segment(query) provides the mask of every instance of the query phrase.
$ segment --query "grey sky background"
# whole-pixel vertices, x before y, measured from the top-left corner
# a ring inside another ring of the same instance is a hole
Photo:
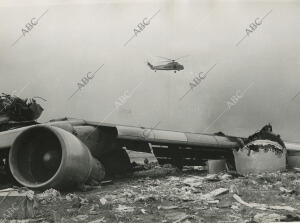
[[[68,116],[96,121],[101,121],[114,110],[115,102],[127,91],[131,92],[141,82],[127,102],[105,120],[106,122],[151,127],[162,121],[157,128],[181,131],[203,132],[226,108],[226,104],[237,90],[243,91],[251,85],[243,97],[214,123],[206,132],[222,131],[229,135],[247,136],[270,121],[273,125],[273,129],[287,139],[300,142],[300,96],[290,101],[299,92],[300,50],[300,1],[199,1],[195,0],[129,1],[0,1],[0,17],[1,21],[0,42],[0,90],[7,93],[18,91],[30,83],[20,94],[21,97],[42,96],[47,102],[40,101],[45,110],[39,121],[46,121],[53,118]],[[146,64],[147,59],[154,64],[161,64],[157,55],[172,58],[188,55],[190,56],[179,61],[186,69],[175,74],[171,71],[151,71]],[[216,63],[216,65],[202,82],[179,102],[179,98],[189,89],[189,84],[198,72],[205,72]],[[77,85],[87,72],[94,72],[101,64],[105,65],[86,86],[69,100],[66,99],[77,89]],[[37,18],[48,9],[48,11],[34,28],[11,48],[11,44],[22,34],[21,30],[33,17]],[[124,43],[134,34],[133,30],[145,18],[150,17],[159,10],[160,11],[145,29],[134,38],[124,48]],[[246,29],[257,18],[261,18],[272,10],[260,26],[236,47],[236,43],[246,35]]]

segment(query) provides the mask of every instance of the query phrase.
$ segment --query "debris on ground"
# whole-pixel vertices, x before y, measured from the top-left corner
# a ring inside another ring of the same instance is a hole
[[[284,194],[290,194],[295,193],[295,190],[287,189],[283,187],[280,187],[279,190]]]
[[[9,190],[21,190],[38,203],[33,220],[27,221],[29,217],[23,219],[14,215],[7,216],[7,220],[24,220],[23,222],[74,222],[103,223],[114,222],[118,223],[133,222],[141,223],[160,222],[170,223],[172,222],[185,223],[208,222],[241,222],[248,223],[252,222],[299,221],[300,197],[298,192],[300,188],[299,173],[295,171],[280,171],[272,173],[250,174],[243,176],[234,173],[222,172],[215,174],[210,174],[203,168],[198,168],[200,171],[185,167],[185,171],[181,171],[174,167],[168,165],[159,167],[150,163],[146,163],[153,166],[149,169],[137,171],[125,178],[114,178],[112,183],[105,184],[90,191],[74,191],[65,193],[52,189],[39,193],[33,193],[33,191],[15,188]],[[39,221],[36,219],[44,219]]]
[[[116,211],[121,212],[119,213],[125,214],[129,212],[133,212],[135,210],[133,209],[135,208],[124,205],[119,204],[119,205],[116,209]]]
[[[102,217],[102,218],[91,221],[88,223],[106,223],[106,221],[104,217]]]
[[[185,221],[192,218],[192,216],[187,215],[183,215],[182,217],[175,221],[174,222],[174,223],[178,223],[183,222],[187,223],[190,221]]]
[[[208,200],[215,200],[216,197],[220,195],[228,192],[230,190],[226,188],[219,188],[217,189],[216,189],[206,194],[201,196],[201,199]]]
[[[167,175],[174,174],[177,172],[178,172],[178,168],[175,167],[171,165],[165,165],[161,167],[159,166],[155,166],[154,168],[140,171],[136,172],[133,173],[133,176],[138,177],[148,177],[153,178],[158,177],[162,177]]]
[[[36,197],[42,204],[45,204],[50,202],[54,202],[61,198],[60,192],[56,190],[51,188],[52,189],[49,189],[40,194],[37,194]]]
[[[294,208],[289,206],[277,206],[264,204],[252,203],[248,203],[242,200],[238,195],[234,194],[233,197],[236,201],[248,207],[263,210],[271,209],[276,210],[283,210],[293,212],[298,210]]]
[[[269,214],[271,213],[259,213],[255,215],[253,220],[260,223],[261,222],[266,223],[277,222],[284,218],[285,217],[275,213]]]

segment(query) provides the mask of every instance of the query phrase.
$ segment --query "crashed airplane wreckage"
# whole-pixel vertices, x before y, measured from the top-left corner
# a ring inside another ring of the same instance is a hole
[[[107,175],[129,171],[131,167],[129,157],[124,149],[143,152],[152,153],[156,156],[160,164],[165,163],[171,163],[180,167],[184,165],[196,165],[207,159],[225,159],[229,165],[241,173],[278,170],[286,168],[286,158],[289,166],[300,166],[300,144],[283,142],[278,135],[273,134],[271,125],[267,125],[258,132],[247,138],[227,136],[222,133],[207,134],[190,133],[117,125],[66,118],[54,120],[41,124],[33,120],[41,114],[42,110],[34,100],[29,103],[18,101],[23,107],[19,116],[25,108],[26,114],[37,113],[29,118],[15,121],[14,116],[8,116],[6,122],[2,120],[0,136],[0,156],[3,168],[7,170],[17,182],[26,187],[38,190],[52,188],[65,189],[95,181],[99,182]],[[10,104],[14,111],[19,105],[13,104]]]

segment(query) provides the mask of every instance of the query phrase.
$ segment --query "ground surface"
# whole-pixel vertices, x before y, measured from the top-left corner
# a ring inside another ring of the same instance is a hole
[[[44,198],[39,200],[35,206],[35,219],[39,222],[90,222],[95,223],[108,222],[186,222],[256,222],[287,221],[300,221],[300,177],[300,173],[293,171],[256,175],[250,175],[245,177],[237,176],[233,174],[221,173],[217,175],[209,175],[204,168],[186,168],[181,171],[169,166],[160,167],[156,165],[147,165],[145,170],[137,171],[123,178],[115,178],[112,182],[84,192],[80,191],[68,193],[61,193],[49,190]],[[223,187],[222,194],[214,196],[208,193]],[[143,159],[136,154],[130,154],[134,159],[141,162]],[[247,204],[242,204],[233,197],[239,196]],[[254,201],[258,204],[248,204]],[[280,207],[271,207],[266,205],[278,206]],[[151,157],[147,158],[152,161]],[[262,206],[260,204],[267,204]]]

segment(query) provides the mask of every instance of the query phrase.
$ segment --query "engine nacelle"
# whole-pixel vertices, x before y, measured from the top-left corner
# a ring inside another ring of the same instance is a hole
[[[34,126],[34,127],[24,130],[15,140],[9,152],[9,164],[13,176],[21,185],[34,189],[46,189],[50,188],[65,189],[80,185],[90,180],[95,180],[99,181],[103,179],[105,175],[104,167],[100,162],[92,156],[88,148],[78,138],[67,131],[57,127],[49,126]]]

